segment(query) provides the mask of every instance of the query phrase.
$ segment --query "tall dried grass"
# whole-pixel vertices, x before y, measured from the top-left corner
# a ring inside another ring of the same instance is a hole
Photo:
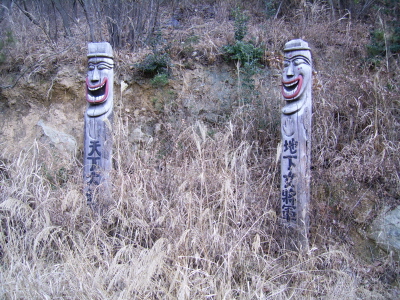
[[[359,286],[357,263],[349,254],[348,248],[342,246],[330,247],[328,251],[313,249],[305,256],[282,249],[278,242],[279,223],[274,209],[277,192],[278,170],[274,152],[263,155],[256,144],[237,139],[242,133],[242,128],[232,123],[211,138],[206,125],[200,122],[179,129],[171,135],[170,152],[160,152],[160,144],[143,144],[132,154],[124,119],[117,114],[115,130],[115,155],[119,163],[114,175],[114,203],[103,217],[97,216],[85,204],[79,176],[70,178],[66,184],[57,186],[50,182],[38,160],[41,150],[39,145],[24,153],[4,169],[9,175],[1,181],[2,199],[0,204],[1,232],[1,257],[2,297],[13,299],[21,298],[119,299],[135,298],[142,299],[297,299],[327,297],[338,297],[342,299],[364,298],[366,292]]]
[[[164,158],[162,167],[156,159],[158,149],[152,145],[143,145],[139,151],[129,155],[131,146],[128,142],[122,119],[117,118],[116,133],[116,157],[122,157],[114,176],[114,203],[103,217],[96,216],[84,203],[79,177],[70,179],[66,185],[54,187],[38,162],[39,146],[23,154],[6,168],[9,178],[2,179],[2,200],[0,207],[2,248],[1,257],[2,297],[13,299],[21,298],[122,299],[132,298],[147,299],[185,299],[190,298],[237,299],[295,299],[332,293],[355,294],[354,272],[346,252],[336,251],[300,257],[296,253],[286,252],[277,245],[274,233],[278,226],[276,215],[269,202],[277,195],[273,190],[277,168],[273,159],[266,171],[258,171],[259,165],[250,161],[265,159],[256,155],[255,146],[245,141],[235,141],[235,125],[231,124],[213,139],[208,135],[206,126],[200,122],[187,127],[173,137],[172,150]],[[324,263],[332,269],[318,266]],[[348,277],[346,281],[334,279]],[[333,284],[340,285],[337,290]]]

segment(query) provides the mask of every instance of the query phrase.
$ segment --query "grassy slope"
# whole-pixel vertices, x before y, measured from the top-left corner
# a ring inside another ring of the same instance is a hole
[[[67,167],[67,175],[60,174],[60,169],[43,168],[43,157],[47,147],[38,143],[17,157],[5,157],[0,166],[0,222],[0,297],[7,299],[271,299],[382,299],[394,297],[399,265],[391,256],[380,252],[362,235],[380,207],[395,205],[399,195],[398,178],[394,176],[399,165],[398,87],[392,88],[398,78],[398,65],[369,68],[364,59],[368,33],[364,26],[347,18],[332,22],[321,7],[288,23],[281,20],[254,20],[247,37],[268,45],[265,57],[266,68],[256,82],[262,96],[254,94],[250,104],[239,105],[243,91],[237,89],[229,117],[217,124],[207,124],[194,116],[184,117],[182,100],[195,91],[184,87],[161,110],[153,104],[152,118],[163,125],[151,144],[141,143],[132,151],[127,122],[141,123],[121,107],[116,107],[115,137],[114,206],[101,218],[88,208],[81,192],[80,159]],[[279,194],[279,170],[276,155],[279,138],[279,77],[280,67],[278,54],[285,41],[301,36],[313,47],[315,71],[314,98],[311,252],[303,255],[283,249],[277,213]],[[198,18],[181,29],[164,28],[163,33],[175,64],[171,85],[182,85],[185,72],[181,44],[191,36],[201,37],[192,46],[203,54],[199,60],[188,61],[190,68],[203,68],[202,64],[221,65],[220,47],[234,40],[232,22]],[[32,46],[21,31],[13,58],[15,62],[40,63],[40,68],[26,73],[39,82],[53,69],[51,62],[84,65],[85,42],[77,37],[69,53],[59,51],[65,48],[60,41],[56,49]],[[133,55],[126,51],[117,51],[117,78],[129,80],[130,65],[142,59],[142,50]],[[361,204],[371,207],[372,212],[365,217]],[[47,166],[58,165],[46,156]],[[23,49],[31,49],[23,59]],[[51,59],[39,60],[50,55]],[[24,87],[25,76],[20,83]]]

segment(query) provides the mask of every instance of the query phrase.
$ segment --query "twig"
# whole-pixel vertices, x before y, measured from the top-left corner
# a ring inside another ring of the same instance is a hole
[[[43,27],[38,20],[35,19],[33,15],[29,12],[28,12],[26,8],[26,4],[24,0],[24,8],[23,8],[16,2],[13,3],[21,10],[21,11],[32,23],[40,28],[46,36],[50,43],[52,43],[52,40],[49,35]]]
[[[281,7],[283,3],[283,0],[280,2],[280,3],[276,13],[274,17],[274,19],[277,19],[279,12],[280,14]]]

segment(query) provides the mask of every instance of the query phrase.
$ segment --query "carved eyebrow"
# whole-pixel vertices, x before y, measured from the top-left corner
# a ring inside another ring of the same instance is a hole
[[[88,62],[88,66],[91,67],[92,67],[96,66],[106,68],[108,69],[112,69],[114,65],[110,63],[102,61],[98,62]]]
[[[101,62],[97,65],[100,67],[109,69],[113,68],[113,64],[110,64],[106,62]]]
[[[307,57],[300,55],[296,55],[298,56],[295,56],[289,59],[286,60],[289,61],[293,61],[293,62],[297,60],[302,60],[309,65],[311,65],[310,61]]]

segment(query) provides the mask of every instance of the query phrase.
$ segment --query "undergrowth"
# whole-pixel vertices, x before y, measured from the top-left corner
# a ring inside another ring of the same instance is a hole
[[[240,106],[252,104],[254,105],[253,100],[257,98],[258,94],[255,90],[254,79],[254,75],[261,72],[263,67],[261,63],[264,52],[264,49],[257,47],[250,41],[245,41],[243,40],[247,34],[249,18],[241,9],[237,8],[232,12],[234,20],[234,31],[235,43],[226,45],[223,48],[224,55],[227,61],[232,61],[235,63],[237,78],[236,77],[238,89],[237,96],[238,97],[237,104]]]
[[[279,223],[270,201],[278,196],[273,183],[277,181],[277,164],[267,156],[257,156],[257,146],[244,141],[235,141],[237,127],[232,124],[212,138],[208,136],[206,126],[200,122],[185,128],[173,135],[174,148],[162,163],[154,160],[156,148],[145,146],[122,161],[114,173],[114,203],[103,217],[95,215],[85,203],[79,177],[71,178],[67,184],[54,189],[52,182],[42,175],[42,167],[37,163],[41,150],[40,145],[25,153],[6,168],[12,179],[2,181],[2,200],[0,207],[2,248],[1,252],[2,296],[7,297],[12,290],[14,297],[92,299],[138,298],[143,299],[187,299],[191,298],[240,299],[279,299],[313,297],[363,298],[367,293],[357,285],[357,265],[349,255],[346,247],[321,251],[314,248],[304,257],[294,252],[283,250],[276,239]],[[116,146],[115,157],[119,159],[129,150],[122,119],[117,118],[115,129]],[[256,158],[266,161],[260,165],[250,164]]]

